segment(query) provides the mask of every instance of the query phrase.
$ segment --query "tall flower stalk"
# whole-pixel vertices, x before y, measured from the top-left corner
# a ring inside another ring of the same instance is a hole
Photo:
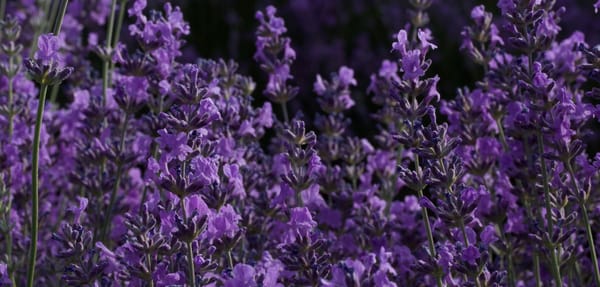
[[[39,98],[34,136],[32,150],[32,171],[31,175],[32,185],[32,191],[31,195],[32,199],[31,232],[31,239],[28,263],[27,276],[27,286],[31,287],[34,286],[36,260],[37,256],[37,246],[39,222],[38,214],[39,212],[39,195],[38,191],[39,185],[39,178],[38,171],[39,159],[40,137],[46,96],[48,88],[48,84],[41,84]]]
[[[0,286],[208,286],[243,287],[319,286],[330,287],[369,286],[387,287],[410,286],[594,286],[600,284],[596,243],[599,218],[600,153],[594,155],[595,123],[600,117],[600,50],[581,31],[563,36],[559,23],[564,12],[553,0],[498,0],[499,16],[482,5],[474,6],[469,15],[459,15],[455,5],[433,0],[382,1],[296,1],[277,10],[272,5],[255,13],[254,56],[239,64],[231,60],[194,59],[189,12],[162,0],[73,0],[0,1],[0,17],[5,12],[0,31]],[[460,20],[460,16],[470,17],[470,24],[462,30],[460,48],[477,66],[457,84],[445,70],[459,71],[448,57],[451,27],[434,25],[445,17]],[[394,28],[392,49],[374,33],[362,37],[358,28],[364,24],[392,36],[388,28]],[[265,73],[264,81],[257,81],[239,71],[248,68],[249,59]],[[372,72],[367,91],[375,105],[366,104],[361,89]],[[375,72],[364,63],[390,56]],[[239,23],[236,9],[224,18],[228,24]],[[233,29],[224,34],[231,39],[249,40]],[[188,7],[212,5],[191,0]],[[226,53],[237,53],[234,40]],[[314,32],[296,38],[298,31]]]
[[[253,57],[260,65],[261,69],[268,74],[268,82],[264,93],[270,101],[280,104],[282,112],[283,121],[287,123],[290,120],[288,112],[287,103],[295,97],[298,93],[298,87],[292,86],[286,82],[294,77],[290,74],[290,68],[296,57],[296,52],[291,46],[291,38],[284,36],[287,31],[284,20],[276,15],[277,9],[272,6],[268,6],[264,11],[258,11],[254,17],[261,23],[256,32],[256,52]]]
[[[27,273],[27,286],[32,287],[35,281],[35,269],[37,254],[37,246],[39,223],[39,167],[40,139],[43,122],[43,117],[46,97],[49,86],[58,85],[72,73],[73,68],[69,67],[63,67],[62,61],[60,55],[58,54],[59,42],[58,36],[66,10],[68,4],[68,0],[63,0],[58,14],[53,34],[42,35],[38,41],[38,47],[34,59],[29,59],[26,63],[27,68],[32,76],[40,85],[38,104],[32,148],[31,195],[32,200],[31,223],[31,237]]]

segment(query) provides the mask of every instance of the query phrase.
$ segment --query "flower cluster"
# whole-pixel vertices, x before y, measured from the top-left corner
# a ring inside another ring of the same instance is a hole
[[[600,155],[594,147],[600,110],[600,48],[586,41],[584,33],[561,34],[561,18],[566,11],[552,0],[499,0],[497,16],[483,5],[472,7],[469,24],[456,34],[462,41],[460,49],[481,72],[478,81],[458,86],[456,94],[444,95],[437,87],[445,79],[433,73],[432,66],[446,64],[430,21],[434,0],[409,0],[408,21],[395,35],[388,56],[377,71],[358,71],[342,65],[324,74],[311,75],[312,90],[293,82],[296,56],[285,22],[272,5],[256,13],[254,64],[267,75],[264,82],[247,76],[234,60],[200,58],[186,61],[186,37],[192,33],[185,10],[163,1],[131,0],[0,2],[0,176],[0,286],[223,286],[227,287],[342,286],[600,286],[598,259],[600,220]],[[298,109],[289,102],[296,97],[311,100],[318,110]],[[369,134],[354,129],[357,118],[372,127]],[[371,73],[369,83],[361,83],[358,74]],[[273,112],[273,103],[281,106],[281,114]],[[367,119],[359,116],[371,108]]]

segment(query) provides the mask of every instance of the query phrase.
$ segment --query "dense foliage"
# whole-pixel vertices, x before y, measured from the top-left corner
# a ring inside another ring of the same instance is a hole
[[[600,112],[600,47],[586,41],[584,31],[561,35],[561,18],[568,8],[549,0],[500,0],[495,7],[474,6],[459,37],[460,50],[482,77],[465,85],[457,85],[455,94],[441,94],[438,85],[444,80],[429,69],[453,61],[435,54],[444,48],[430,28],[430,10],[444,1],[411,0],[401,5],[410,6],[408,21],[385,46],[389,48],[377,71],[362,70],[369,66],[354,62],[323,74],[311,75],[312,88],[302,84],[310,79],[294,77],[296,69],[309,70],[311,58],[297,48],[275,6],[267,6],[255,13],[253,59],[239,59],[244,66],[255,66],[264,76],[256,80],[240,72],[234,60],[195,58],[185,40],[192,32],[187,18],[194,17],[171,3],[141,0],[0,0],[0,165],[0,286],[341,286],[600,286],[597,250],[600,237],[600,154],[594,146]],[[290,104],[300,98],[317,106],[318,111]],[[600,1],[586,4],[589,10],[600,9]],[[358,119],[370,132],[356,130]],[[369,95],[369,105],[355,95]],[[356,80],[369,73],[369,82]]]

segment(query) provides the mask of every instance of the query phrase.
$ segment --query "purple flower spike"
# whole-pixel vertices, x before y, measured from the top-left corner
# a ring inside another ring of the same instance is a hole
[[[339,72],[339,77],[340,83],[344,86],[349,86],[351,85],[356,86],[357,84],[356,80],[354,78],[354,71],[346,66],[341,66]]]
[[[403,56],[406,53],[408,44],[408,38],[406,30],[400,30],[396,35],[396,42],[393,42],[392,46],[393,50],[400,52]]]
[[[232,274],[232,278],[226,281],[224,285],[226,287],[254,287],[258,286],[254,278],[255,274],[255,270],[252,266],[245,264],[237,264],[234,268]]]
[[[35,54],[33,59],[29,59],[24,62],[25,65],[36,82],[47,85],[54,85],[63,81],[73,73],[74,69],[71,67],[65,67],[65,63],[59,53],[59,39],[57,36],[50,34],[42,34],[38,40],[38,49]]]
[[[49,33],[50,34],[43,34],[39,36],[38,43],[38,48],[35,54],[34,58],[39,61],[45,65],[49,65],[52,63],[62,64],[60,60],[61,59],[58,52],[59,48],[59,41],[60,41],[58,37],[54,35]]]
[[[11,280],[10,280],[7,268],[7,265],[4,263],[0,263],[0,285],[7,285],[7,286],[11,284]]]
[[[240,1],[227,1],[232,9],[217,9],[223,1],[99,0],[53,1],[61,5],[35,5],[36,0],[0,1],[0,286],[223,286],[227,287],[350,286],[600,286],[598,264],[600,164],[598,121],[600,117],[600,51],[593,10],[600,10],[600,1],[498,0],[490,8],[471,1],[412,0],[408,1],[282,1],[278,7],[264,5],[271,0],[254,0],[261,10],[249,15]],[[224,28],[216,39],[199,39],[187,19],[205,29]],[[220,21],[197,22],[192,8],[202,7]],[[54,17],[57,8],[69,1],[64,17]],[[241,61],[197,57],[221,54]],[[255,23],[255,33],[247,35],[247,20]],[[264,74],[253,77],[257,68]]]

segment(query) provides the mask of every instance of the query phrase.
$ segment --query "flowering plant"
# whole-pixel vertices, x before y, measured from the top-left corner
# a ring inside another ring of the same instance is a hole
[[[594,147],[600,113],[600,47],[586,41],[584,32],[561,33],[561,20],[567,9],[550,0],[499,0],[496,15],[483,5],[473,6],[466,26],[458,33],[460,50],[481,76],[476,81],[456,85],[456,94],[443,94],[437,85],[447,85],[434,66],[445,64],[444,44],[431,24],[430,11],[440,4],[433,0],[409,0],[408,21],[386,45],[389,53],[377,71],[352,70],[353,63],[310,76],[308,89],[294,72],[305,59],[280,11],[271,5],[256,12],[253,60],[241,64],[255,66],[261,74],[252,78],[233,60],[198,58],[187,53],[187,40],[193,32],[186,9],[164,1],[127,0],[0,1],[0,233],[0,286],[341,286],[600,286],[598,259],[600,220],[600,152]],[[371,132],[357,130],[356,120],[368,122]],[[318,110],[297,107],[300,100],[311,101]],[[360,83],[363,74],[371,73],[369,82]],[[587,8],[600,8],[600,1]]]

